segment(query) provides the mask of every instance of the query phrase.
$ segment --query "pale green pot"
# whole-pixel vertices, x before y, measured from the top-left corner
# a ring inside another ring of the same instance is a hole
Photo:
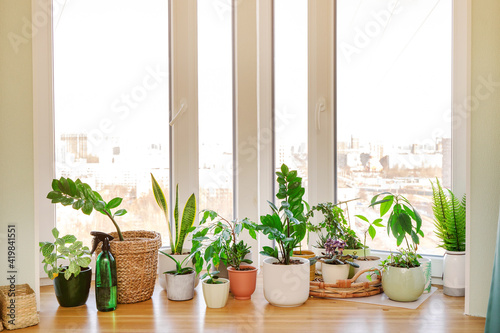
[[[383,271],[382,280],[382,285],[384,292],[391,300],[403,302],[409,302],[417,300],[423,293],[425,286],[425,279],[422,267],[407,268],[393,267],[388,267]]]

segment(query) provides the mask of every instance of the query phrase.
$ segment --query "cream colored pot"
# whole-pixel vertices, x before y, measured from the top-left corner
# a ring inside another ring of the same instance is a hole
[[[408,302],[417,300],[423,293],[425,285],[425,279],[422,267],[407,268],[393,267],[387,267],[384,271],[382,277],[382,284],[384,292],[389,298],[395,301]]]
[[[322,273],[324,282],[328,284],[336,284],[338,280],[344,280],[348,278],[349,272],[351,265],[347,264],[341,265],[325,264],[327,263],[322,262]]]
[[[206,279],[202,281],[202,285],[203,293],[206,305],[210,308],[221,308],[225,306],[227,302],[230,288],[230,283],[228,279],[223,278],[219,278],[218,281],[224,282],[221,284],[208,284]]]

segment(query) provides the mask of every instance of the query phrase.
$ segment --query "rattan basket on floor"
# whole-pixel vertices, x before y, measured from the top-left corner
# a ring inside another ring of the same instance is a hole
[[[376,295],[382,293],[381,278],[380,270],[371,268],[373,269],[366,269],[358,272],[352,279],[342,280],[338,280],[336,284],[325,284],[320,277],[316,278],[315,280],[310,282],[310,296],[322,298],[349,298],[364,297]],[[369,272],[370,271],[378,271],[378,274],[372,274],[373,281],[356,283],[358,277]]]
[[[39,317],[36,304],[36,296],[34,292],[27,283],[21,285],[15,285],[13,292],[10,286],[4,286],[0,287],[0,311],[4,328],[10,330],[19,329],[39,324]],[[8,307],[11,303],[15,305],[15,310],[11,311]],[[10,302],[13,298],[14,302]],[[13,317],[10,316],[12,313]]]
[[[118,303],[123,304],[145,301],[151,298],[154,290],[156,280],[158,260],[158,250],[161,246],[161,237],[159,233],[152,231],[124,231],[122,234],[125,240],[120,242],[116,232],[108,233],[116,239],[110,242],[110,250],[116,261],[117,271],[117,283]],[[97,256],[100,252],[101,246],[98,246]]]

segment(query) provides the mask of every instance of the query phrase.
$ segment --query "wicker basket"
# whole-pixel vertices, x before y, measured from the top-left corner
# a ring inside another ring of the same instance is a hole
[[[371,268],[360,271],[351,279],[343,280],[338,280],[336,284],[326,284],[319,278],[314,279],[316,280],[310,282],[310,296],[322,298],[349,298],[364,297],[376,295],[382,293],[381,279],[381,275],[378,269]],[[369,282],[355,283],[358,277],[370,271],[378,271],[378,273],[373,281]]]
[[[36,304],[36,295],[28,284],[15,285],[15,296],[10,295],[10,286],[4,286],[0,287],[0,305],[1,303],[0,311],[4,327],[9,330],[19,329],[39,324],[39,317]],[[13,318],[10,317],[11,310],[7,308],[11,303],[12,298],[14,300],[15,308],[13,313],[15,317]],[[12,319],[14,319],[14,323],[12,323]]]
[[[124,231],[122,234],[125,240],[120,242],[116,232],[108,233],[116,239],[110,242],[110,250],[116,261],[117,274],[118,303],[123,304],[145,301],[151,298],[154,290],[156,280],[158,260],[158,249],[162,246],[161,237],[159,233],[152,231]],[[98,246],[96,254],[100,254],[101,246]]]

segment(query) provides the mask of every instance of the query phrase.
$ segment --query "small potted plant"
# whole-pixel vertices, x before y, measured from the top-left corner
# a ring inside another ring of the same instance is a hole
[[[353,261],[358,257],[354,255],[346,255],[342,253],[346,244],[344,240],[335,240],[330,237],[325,244],[325,251],[324,255],[319,257],[322,263],[322,273],[324,282],[328,284],[335,284],[339,280],[344,280],[348,278],[350,266],[358,268],[360,267]]]
[[[116,197],[108,202],[104,201],[101,195],[79,179],[75,181],[62,177],[58,179],[54,179],[52,183],[52,191],[48,193],[47,197],[53,203],[60,203],[64,206],[71,206],[76,210],[81,210],[84,214],[89,215],[95,210],[108,217],[117,231],[108,233],[115,239],[110,242],[110,250],[116,261],[117,271],[118,303],[134,303],[150,299],[153,293],[156,280],[157,262],[157,251],[161,245],[161,237],[159,233],[152,231],[139,230],[122,232],[115,218],[127,214],[126,209],[118,209],[113,214],[112,210],[117,208],[122,202],[122,198]],[[96,255],[100,253],[101,247],[97,247]],[[128,269],[132,265],[134,270]]]
[[[445,248],[443,280],[444,285],[443,289],[443,293],[449,296],[465,296],[465,255],[466,246],[465,242],[466,234],[466,197],[464,194],[461,199],[457,198],[453,192],[447,188],[447,195],[436,178],[436,185],[431,182],[433,190],[433,207],[435,231],[436,236],[441,240],[439,247]]]
[[[230,285],[230,280],[223,278],[219,278],[217,275],[217,271],[210,273],[210,268],[211,264],[209,264],[208,270],[209,271],[202,276],[202,286],[204,298],[207,307],[212,308],[221,308],[225,306],[227,302],[229,293]]]
[[[91,260],[89,248],[83,245],[82,241],[77,241],[76,237],[72,235],[66,235],[61,237],[57,228],[51,229],[55,240],[54,242],[39,242],[40,251],[44,257],[43,263],[45,271],[49,278],[53,280],[56,297],[61,307],[73,307],[85,304],[88,298],[92,277],[92,272],[89,266]],[[58,265],[58,260],[68,260],[68,266]]]
[[[364,255],[358,257],[355,261],[359,266],[358,268],[354,268],[354,274],[361,270],[367,270],[365,269],[375,268],[379,266],[381,257],[376,256],[371,256],[367,255],[365,251],[363,251]],[[363,235],[364,237],[363,248],[367,250],[366,242],[368,234],[372,240],[376,237],[376,227],[385,227],[381,222],[384,220],[382,218],[378,218],[371,222],[365,216],[361,215],[354,215],[358,218],[368,224],[368,226]],[[370,278],[367,276],[360,276],[357,280],[357,282],[369,282]]]
[[[416,253],[420,240],[419,236],[423,237],[424,235],[421,229],[422,224],[422,220],[418,212],[404,196],[386,192],[373,196],[370,207],[380,206],[380,216],[390,213],[388,218],[387,227],[388,235],[392,234],[397,242],[398,247],[405,243],[406,248],[400,248],[398,253],[392,254],[385,260],[381,264],[383,268],[382,283],[384,291],[389,298],[396,301],[407,302],[417,300],[424,291],[425,283],[424,273],[418,259],[422,257]],[[382,195],[385,196],[380,200],[377,199]]]
[[[176,188],[176,193],[174,213],[174,221],[173,226],[169,221],[169,212],[166,198],[160,186],[153,175],[151,174],[153,192],[157,203],[164,215],[168,229],[169,241],[170,246],[161,247],[159,251],[159,264],[158,271],[160,274],[165,271],[170,271],[175,269],[175,262],[169,258],[172,257],[181,262],[190,255],[190,250],[184,247],[184,243],[189,233],[195,229],[193,226],[196,216],[196,199],[194,193],[189,197],[184,207],[181,218],[179,221],[178,186]],[[166,290],[166,280],[160,278],[160,286]],[[194,264],[189,260],[186,264],[194,268]],[[171,256],[168,257],[161,254],[167,253]],[[199,280],[195,279],[197,286]]]
[[[169,300],[178,301],[183,301],[192,299],[194,296],[195,281],[196,275],[194,269],[191,267],[183,267],[186,261],[190,261],[194,253],[187,257],[181,262],[180,262],[173,257],[167,253],[160,251],[163,254],[171,259],[175,264],[175,270],[172,270],[164,272],[165,276],[167,296]]]
[[[214,267],[219,267],[223,266],[227,267],[232,292],[236,299],[250,299],[256,288],[257,268],[251,265],[253,260],[246,258],[250,253],[250,247],[242,240],[238,241],[238,237],[242,230],[247,229],[252,238],[256,239],[256,234],[252,224],[248,219],[230,221],[221,216],[215,211],[206,210],[193,238],[193,249],[204,249],[205,257],[199,252],[194,258],[195,266],[198,272],[202,269],[204,261],[210,261]],[[209,238],[207,234],[211,235]]]
[[[277,248],[265,246],[260,253],[270,257],[263,260],[263,273],[264,295],[267,301],[272,305],[288,307],[299,306],[306,302],[309,296],[310,268],[310,260],[292,257],[293,250],[305,236],[306,230],[306,217],[304,213],[305,205],[303,198],[305,190],[302,186],[302,178],[297,176],[297,171],[291,170],[283,164],[280,172],[276,172],[279,185],[279,190],[276,196],[281,202],[279,208],[269,201],[273,213],[265,215],[260,217],[260,224],[255,225],[256,230],[263,233],[276,242]]]

